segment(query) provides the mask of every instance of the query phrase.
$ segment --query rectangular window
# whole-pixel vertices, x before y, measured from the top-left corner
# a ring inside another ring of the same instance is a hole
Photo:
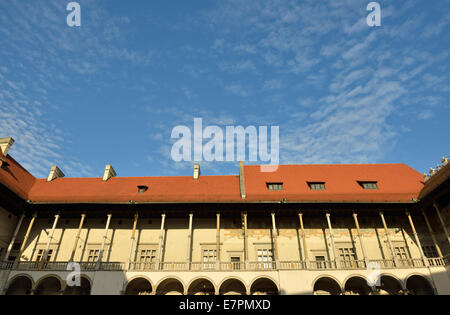
[[[203,268],[211,269],[215,268],[216,262],[216,250],[214,249],[204,249],[203,252]]]
[[[238,270],[242,269],[240,267],[240,262],[241,258],[239,257],[230,257],[230,259],[233,271],[234,270]]]
[[[350,268],[355,266],[357,258],[356,257],[355,249],[351,247],[346,247],[344,248],[339,248],[339,251],[340,259],[345,268]]]
[[[144,263],[156,262],[156,250],[154,249],[142,249],[140,252],[139,258],[139,262]]]
[[[424,254],[427,258],[438,258],[439,256],[437,252],[436,247],[434,245],[431,245],[427,246],[422,246],[422,247]]]
[[[316,265],[318,269],[324,269],[326,267],[325,262],[325,256],[315,256]]]
[[[412,264],[412,262],[410,261],[407,253],[405,247],[401,246],[395,246],[394,248],[394,252],[397,260],[400,264],[404,266],[408,266]]]
[[[43,259],[44,251],[43,249],[39,249],[36,258],[37,263]],[[53,249],[49,249],[46,259],[44,259],[45,262],[49,262],[53,253]]]
[[[88,262],[96,262],[98,260],[99,256],[99,254],[100,250],[98,249],[90,249],[88,253],[89,254],[88,257]]]
[[[272,269],[273,254],[271,249],[258,249],[257,252],[257,256],[259,264],[259,268],[264,269]]]
[[[363,189],[368,190],[376,190],[378,189],[377,182],[375,181],[358,181],[358,183]]]
[[[325,190],[325,182],[308,182],[308,184],[311,190]]]
[[[281,182],[279,183],[266,183],[267,187],[269,191],[279,191],[283,190],[283,183]]]

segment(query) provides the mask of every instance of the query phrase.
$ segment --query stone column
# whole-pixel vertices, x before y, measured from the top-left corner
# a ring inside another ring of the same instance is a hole
[[[58,213],[55,217],[51,231],[47,242],[46,247],[43,253],[39,267],[41,269],[43,268],[44,264],[47,260],[48,253],[50,248],[51,241],[52,241],[55,229],[60,217]]]
[[[278,234],[276,225],[275,214],[274,212],[271,212],[272,226],[272,234],[273,254],[273,259],[275,263],[275,269],[277,268],[279,259],[278,244]]]
[[[299,221],[300,225],[303,251],[303,256],[305,260],[306,266],[308,269],[309,262],[309,258],[306,240],[306,236],[304,228],[303,219],[303,213],[299,212],[298,214],[299,218]]]
[[[245,269],[249,269],[247,268],[248,260],[248,243],[247,224],[247,212],[242,212],[242,222],[244,241],[244,263]]]
[[[368,261],[364,244],[362,235],[359,224],[356,212],[353,212],[353,216],[357,230],[358,236],[360,243],[363,256],[364,261],[366,265],[367,268],[368,264]]]
[[[338,261],[339,261],[335,246],[333,229],[332,228],[330,218],[330,213],[327,212],[326,215],[327,222],[330,234],[332,249],[334,257],[334,263],[336,267],[337,269],[338,267]]]
[[[163,237],[165,221],[166,214],[164,213],[160,216],[162,217],[160,231],[159,239],[158,244],[158,260],[157,258],[158,265],[157,270],[160,270],[161,268],[162,259],[163,249],[162,250],[163,244]]]
[[[383,210],[379,212],[382,222],[385,232],[388,243],[388,245],[390,249],[391,254],[394,265],[394,266],[398,266],[397,265],[396,259],[394,251],[390,238],[389,233],[384,216]]]
[[[218,211],[216,214],[216,260],[217,264],[216,265],[218,271],[220,268],[220,263],[221,259],[220,250],[220,214]]]
[[[422,246],[417,233],[411,216],[409,211],[405,211],[407,212],[405,213],[408,218],[413,234],[416,241],[417,246],[418,246],[421,257],[423,262],[425,266],[429,266],[428,261],[425,256],[423,252]]]
[[[441,223],[443,229],[447,238],[447,240],[450,244],[450,239],[449,234],[444,221],[443,220],[442,215],[441,217],[440,211],[436,203],[433,204],[433,205],[437,213],[439,219]]]
[[[23,213],[20,217],[17,224],[11,240],[7,249],[7,251],[5,255],[3,260],[6,262],[8,261],[9,257],[16,239],[18,233],[20,229],[22,223],[25,216],[25,213]]]
[[[129,271],[132,260],[133,248],[134,250],[135,237],[136,229],[139,216],[137,212],[136,214],[135,212],[133,224],[131,237],[130,240],[131,241],[129,255],[126,269]]]
[[[83,226],[86,215],[84,212],[81,216],[81,218],[77,233],[77,235],[76,235],[73,247],[69,261],[69,262],[73,262],[76,251],[77,246],[80,238],[81,230]]]
[[[435,236],[430,223],[426,214],[424,210],[422,208],[422,213],[423,215],[427,226],[434,245],[440,258],[442,258],[443,257],[442,252],[435,237]]]
[[[193,213],[189,213],[189,228],[187,240],[188,241],[187,248],[187,269],[190,270],[191,266],[191,262],[192,244],[192,229],[193,217]]]
[[[37,216],[37,212],[35,212],[32,217],[27,229],[26,233],[17,257],[16,256],[16,260],[15,264],[16,264],[21,261],[20,260],[24,250],[30,233],[35,220]]]
[[[96,270],[99,270],[102,260],[104,252],[105,244],[106,246],[107,235],[109,228],[110,222],[112,215],[113,214],[108,214],[107,216],[107,220],[105,228],[104,233],[103,239],[98,259],[96,265]]]

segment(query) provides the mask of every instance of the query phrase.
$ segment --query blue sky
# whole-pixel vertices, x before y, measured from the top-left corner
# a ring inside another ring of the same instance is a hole
[[[421,172],[435,166],[442,156],[449,154],[450,115],[449,92],[450,1],[380,1],[383,26],[370,28],[366,25],[367,0],[301,1],[279,0],[259,1],[249,0],[133,1],[103,0],[80,0],[82,27],[69,28],[66,23],[68,0],[0,0],[0,137],[12,136],[16,141],[10,153],[37,177],[47,177],[51,165],[57,165],[69,176],[103,176],[104,164],[112,164],[120,176],[192,175],[192,163],[176,163],[170,158],[172,128],[179,124],[193,127],[193,117],[202,117],[204,125],[280,126],[280,163],[406,163]],[[237,163],[202,162],[202,174],[237,174]]]

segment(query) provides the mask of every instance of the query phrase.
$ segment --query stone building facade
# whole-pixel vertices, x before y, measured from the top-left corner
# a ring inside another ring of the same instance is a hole
[[[103,178],[67,178],[58,167],[52,167],[47,179],[36,179],[7,153],[13,144],[12,138],[2,138],[0,142],[0,294],[307,294],[450,294],[449,181],[450,167],[445,158],[441,167],[425,177],[404,164],[326,165],[281,165],[269,173],[257,166],[239,164],[239,175],[219,176],[201,176],[199,164],[195,166],[193,176],[153,177],[118,177],[110,164],[105,167]],[[79,269],[80,283],[73,286],[74,274]]]

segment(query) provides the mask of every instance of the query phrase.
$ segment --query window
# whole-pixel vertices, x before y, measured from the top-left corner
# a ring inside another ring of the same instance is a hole
[[[42,249],[38,250],[38,253],[36,257],[36,261],[38,262],[42,260],[43,258],[44,251],[45,250]],[[48,253],[47,254],[47,258],[46,256],[45,262],[49,262],[51,259],[51,257],[53,253],[53,249],[49,249]]]
[[[0,259],[3,259],[2,255],[3,257],[3,250],[5,249],[1,248],[0,249]]]
[[[137,185],[138,191],[138,193],[141,194],[147,191],[148,190],[148,186],[143,185],[139,185],[138,187]]]
[[[423,251],[425,256],[428,258],[438,258],[439,256],[436,249],[434,245],[429,245],[431,246],[422,246]]]
[[[21,246],[21,243],[20,242],[16,242],[13,244],[12,251],[19,251]]]
[[[99,250],[97,249],[90,249],[89,252],[88,258],[88,262],[96,262],[98,260],[99,256]]]
[[[315,256],[315,258],[316,264],[318,269],[324,269],[326,267],[325,256]]]
[[[339,251],[340,259],[345,268],[353,267],[355,266],[356,256],[355,249],[351,247],[346,247],[344,248],[339,248]]]
[[[269,191],[279,191],[283,190],[283,183],[266,183],[267,187]]]
[[[215,268],[216,260],[216,250],[214,249],[204,249],[203,252],[203,267],[206,268]]]
[[[395,246],[394,248],[394,252],[397,260],[398,260],[401,265],[406,266],[411,264],[411,263],[408,258],[409,258],[407,253],[405,247],[401,246]]]
[[[325,190],[325,182],[308,182],[308,184],[311,190]]]
[[[358,181],[358,183],[363,189],[368,190],[376,190],[378,189],[377,182],[375,181]]]
[[[242,269],[240,267],[240,262],[241,258],[239,257],[230,257],[231,265],[233,270],[238,270]]]
[[[259,268],[267,269],[271,269],[272,267],[272,263],[271,263],[273,260],[272,250],[270,249],[258,249],[257,251],[257,255],[259,264]]]
[[[139,260],[139,262],[144,263],[155,262],[156,260],[156,250],[154,249],[144,249],[140,251]]]

